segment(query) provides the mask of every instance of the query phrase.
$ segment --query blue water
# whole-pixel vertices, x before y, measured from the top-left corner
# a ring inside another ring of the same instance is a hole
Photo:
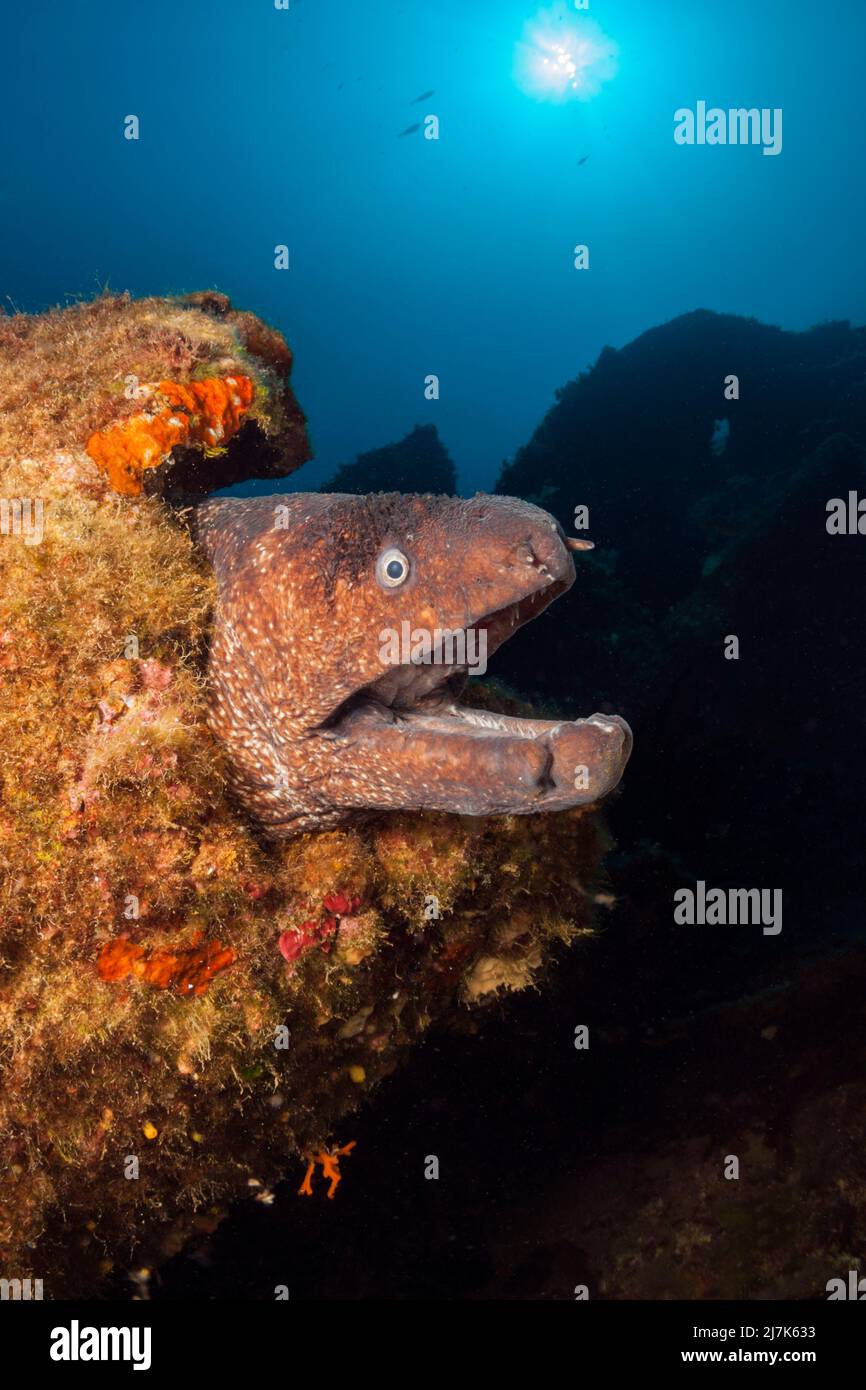
[[[592,363],[604,344],[620,346],[656,323],[698,306],[750,315],[788,327],[866,315],[862,254],[864,215],[862,80],[866,8],[853,0],[828,0],[820,7],[782,0],[731,0],[725,5],[592,0],[590,15],[619,48],[618,71],[591,100],[556,103],[527,94],[515,80],[515,49],[525,23],[540,7],[521,0],[330,0],[292,0],[286,12],[266,0],[47,1],[6,17],[0,111],[0,289],[7,307],[35,310],[110,286],[140,295],[216,286],[283,329],[296,355],[295,388],[309,417],[316,458],[290,484],[313,487],[356,454],[396,439],[418,422],[434,422],[457,464],[463,490],[493,486],[501,462],[527,439],[562,384]],[[698,103],[783,108],[784,146],[776,158],[754,147],[680,147],[673,142],[674,110]],[[431,113],[440,119],[439,141],[399,133]],[[572,267],[575,244],[590,245],[590,271]],[[424,399],[424,378],[439,375],[440,400]],[[289,246],[290,270],[273,268],[277,244]],[[124,117],[139,116],[140,139],[124,139]]]

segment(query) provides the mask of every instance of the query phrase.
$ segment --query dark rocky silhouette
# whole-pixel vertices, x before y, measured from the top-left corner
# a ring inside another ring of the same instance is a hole
[[[646,332],[621,350],[604,349],[593,368],[557,391],[557,400],[530,440],[503,469],[496,491],[538,500],[569,526],[578,504],[590,506],[590,535],[608,555],[615,551],[616,574],[657,612],[692,590],[707,559],[742,525],[744,510],[794,471],[829,436],[841,432],[866,445],[866,329],[835,321],[804,332],[789,332],[748,319],[698,310]],[[710,446],[716,420],[728,420],[730,432],[722,454]],[[739,378],[740,399],[726,401],[723,383],[732,374]]]
[[[577,557],[578,580],[570,595],[496,656],[491,672],[548,710],[617,710],[634,728],[635,747],[622,787],[608,808],[620,855],[612,873],[621,901],[603,956],[618,1014],[629,997],[641,1014],[648,992],[674,1012],[738,996],[770,962],[761,929],[677,928],[673,921],[673,892],[700,879],[717,886],[782,888],[785,902],[784,933],[771,952],[778,971],[792,950],[827,949],[829,929],[856,932],[866,728],[859,693],[866,684],[864,536],[827,533],[829,500],[866,495],[866,331],[838,323],[796,335],[737,318],[700,312],[686,316],[644,335],[620,353],[606,352],[592,371],[567,387],[528,445],[505,467],[497,489],[540,501],[569,526],[575,504],[587,504],[596,552]],[[720,455],[710,447],[714,421],[730,420],[728,444]],[[724,402],[723,380],[731,372],[740,378],[740,401]],[[739,640],[739,660],[725,659],[726,638]]]
[[[439,437],[435,425],[418,425],[400,441],[360,454],[354,462],[340,467],[331,480],[322,487],[321,491],[359,494],[371,492],[391,492],[453,494],[457,491],[455,467]]]

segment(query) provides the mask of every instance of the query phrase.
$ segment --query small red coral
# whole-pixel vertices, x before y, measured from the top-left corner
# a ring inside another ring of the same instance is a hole
[[[311,920],[304,923],[298,928],[288,929],[282,932],[278,940],[279,950],[289,964],[294,964],[304,952],[316,944],[318,939],[319,925],[317,921]]]
[[[323,907],[326,912],[335,916],[351,915],[357,912],[361,904],[361,899],[357,896],[351,896],[341,891],[327,894],[323,901]]]
[[[323,914],[319,920],[309,919],[299,927],[285,930],[278,939],[279,950],[289,964],[294,965],[297,960],[311,948],[317,946],[326,954],[330,952],[333,943],[330,939],[335,935],[342,924],[341,920],[345,914],[356,912],[361,903],[360,897],[350,895],[341,891],[328,894],[323,900]]]

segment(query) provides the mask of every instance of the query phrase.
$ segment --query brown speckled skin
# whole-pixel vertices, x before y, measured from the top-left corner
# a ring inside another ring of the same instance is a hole
[[[197,508],[197,531],[218,577],[218,603],[211,649],[212,726],[228,752],[234,787],[243,804],[272,837],[331,826],[362,810],[430,809],[476,815],[549,811],[599,801],[618,783],[632,746],[629,727],[614,715],[569,721],[530,721],[468,709],[455,699],[466,673],[434,664],[383,665],[382,632],[408,621],[413,629],[486,628],[488,655],[516,628],[572,586],[575,568],[556,520],[523,500],[478,494],[474,499],[400,495],[286,494],[261,498],[212,500]],[[377,575],[377,559],[393,546],[409,559],[409,576],[398,588],[385,588]]]

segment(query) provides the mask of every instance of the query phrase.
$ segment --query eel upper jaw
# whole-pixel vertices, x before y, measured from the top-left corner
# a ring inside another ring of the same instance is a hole
[[[468,673],[467,667],[424,662],[387,667],[383,676],[361,687],[338,707],[330,718],[310,733],[335,743],[336,765],[343,774],[337,794],[352,799],[353,772],[363,778],[368,767],[385,768],[387,776],[399,771],[397,800],[388,793],[379,808],[412,807],[477,815],[557,810],[598,803],[617,786],[631,750],[631,730],[619,717],[597,714],[576,721],[520,718],[462,705],[457,698]],[[480,616],[463,631],[486,631],[489,652],[571,585],[567,577],[563,582],[551,580],[518,600]]]
[[[373,719],[385,723],[425,721],[429,728],[431,719],[445,721],[461,720],[482,732],[487,725],[478,717],[484,713],[461,705],[458,698],[470,673],[468,665],[446,664],[437,660],[434,652],[432,662],[408,663],[387,668],[382,676],[362,687],[338,706],[316,731],[339,735],[347,733],[350,726]],[[552,602],[571,587],[573,574],[561,579],[542,576],[541,584],[513,602],[484,614],[463,629],[466,643],[464,650],[478,652],[481,633],[486,641],[486,656],[490,655],[524,624],[541,613]],[[531,737],[531,720],[518,721],[527,727],[524,736]],[[450,726],[443,721],[443,733]]]

